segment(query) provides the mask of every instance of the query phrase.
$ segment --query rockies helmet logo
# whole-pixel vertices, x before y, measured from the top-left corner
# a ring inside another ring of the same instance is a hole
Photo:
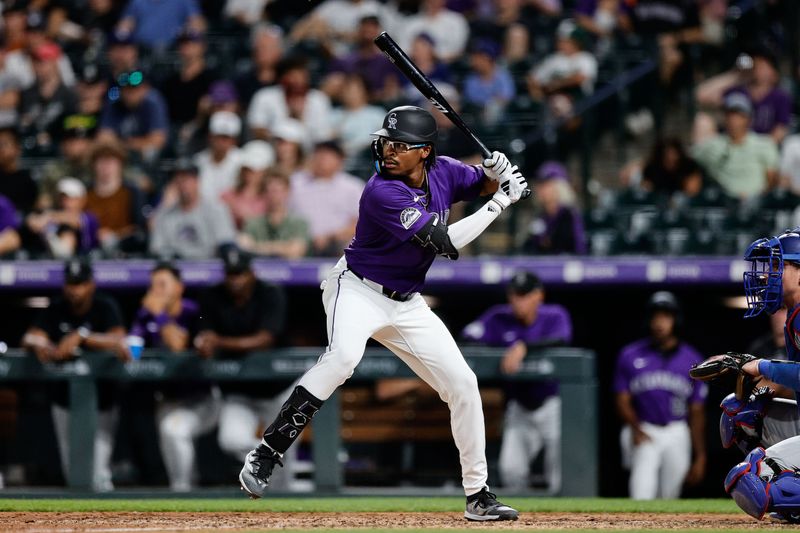
[[[392,129],[396,129],[397,125],[397,122],[396,113],[392,113],[387,117],[387,121],[388,123],[387,128]]]

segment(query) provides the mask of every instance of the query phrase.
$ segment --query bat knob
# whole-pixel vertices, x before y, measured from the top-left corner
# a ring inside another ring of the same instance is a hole
[[[532,195],[532,191],[529,189],[525,189],[522,194],[521,197],[521,199],[527,199],[531,197]]]

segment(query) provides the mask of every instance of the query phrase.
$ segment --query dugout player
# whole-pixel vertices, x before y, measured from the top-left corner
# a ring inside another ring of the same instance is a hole
[[[362,357],[367,340],[372,337],[395,353],[447,403],[451,412],[451,427],[460,456],[463,485],[467,499],[465,518],[472,520],[515,520],[519,513],[498,501],[488,489],[484,420],[476,376],[465,361],[451,334],[420,295],[426,274],[437,254],[457,260],[460,249],[480,235],[506,208],[520,199],[528,183],[503,154],[497,152],[481,166],[469,166],[450,158],[436,156],[437,127],[431,113],[415,106],[400,106],[387,113],[372,145],[375,169],[362,194],[355,236],[321,287],[327,319],[328,349],[303,377],[264,434],[261,444],[248,455],[239,477],[242,488],[255,498],[263,495],[276,465],[326,399],[351,376]],[[481,209],[456,223],[447,224],[452,203],[475,199],[481,195],[491,195]]]
[[[59,363],[79,357],[83,350],[114,352],[123,362],[131,358],[125,343],[125,330],[121,313],[115,301],[109,297],[96,292],[92,266],[86,258],[70,259],[65,265],[63,296],[54,300],[37,318],[23,337],[23,346],[33,352],[42,363]],[[114,404],[112,386],[101,382],[98,392],[98,414],[94,448],[95,452],[92,479],[92,490],[103,492],[113,490],[110,465],[117,414]],[[70,418],[67,406],[68,398],[65,386],[50,387],[53,394],[52,413],[64,477],[69,471],[69,430]]]
[[[697,351],[678,337],[681,311],[675,296],[666,290],[651,295],[646,307],[646,315],[649,337],[632,343],[622,348],[616,366],[614,384],[617,412],[625,425],[621,435],[623,463],[630,467],[629,493],[632,499],[679,498],[683,483],[692,484],[701,481],[705,473],[706,455],[704,440],[705,423],[704,402],[707,395],[707,385],[689,378],[689,368],[703,359]]]
[[[171,489],[177,492],[191,491],[195,471],[195,454],[194,439],[216,427],[219,408],[219,393],[206,385],[188,382],[159,385],[156,395],[156,420],[159,433],[159,442]],[[144,340],[144,348],[181,352],[188,349],[198,328],[199,306],[193,301],[183,297],[184,290],[180,270],[171,262],[159,262],[151,271],[149,288],[133,321],[129,333]]]
[[[505,487],[518,490],[527,489],[530,481],[530,463],[544,449],[544,470],[549,492],[555,494],[560,490],[561,478],[560,438],[561,434],[561,402],[558,392],[558,382],[542,380],[536,382],[509,380],[503,386],[507,401],[499,463],[501,481]],[[518,373],[530,348],[569,344],[572,339],[572,325],[568,312],[560,305],[544,303],[544,286],[535,273],[520,271],[513,276],[507,288],[508,304],[494,306],[465,328],[462,336],[465,340],[507,348],[501,363],[501,370],[506,376]]]
[[[269,349],[275,345],[278,336],[284,328],[286,309],[285,295],[280,287],[257,279],[251,265],[251,256],[235,247],[225,247],[222,253],[225,275],[223,282],[209,289],[201,300],[201,316],[200,331],[195,340],[195,346],[200,356],[233,359],[242,357],[253,351]],[[291,392],[291,382],[273,382],[269,383],[221,383],[223,398],[219,419],[218,444],[223,451],[240,460],[259,443],[258,432],[268,423]],[[293,465],[288,465],[275,480],[273,489],[290,489]]]

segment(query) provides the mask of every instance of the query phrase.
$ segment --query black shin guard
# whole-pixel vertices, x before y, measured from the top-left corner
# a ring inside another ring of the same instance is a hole
[[[297,386],[284,404],[275,420],[265,431],[263,436],[264,440],[272,450],[284,454],[321,407],[324,402],[314,396],[301,386]]]

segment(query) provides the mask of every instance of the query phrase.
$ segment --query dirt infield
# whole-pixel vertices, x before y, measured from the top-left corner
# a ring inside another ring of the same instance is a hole
[[[758,522],[742,514],[598,513],[587,514],[561,513],[524,513],[519,521],[490,524],[468,523],[457,513],[260,513],[119,512],[2,512],[0,516],[0,528],[4,531],[168,531],[257,530],[288,529],[336,529],[347,530],[373,528],[399,529],[410,528],[426,529],[483,528],[515,530],[556,529],[560,530],[583,529],[606,529],[625,530],[648,529],[752,529],[792,527],[777,523]]]

